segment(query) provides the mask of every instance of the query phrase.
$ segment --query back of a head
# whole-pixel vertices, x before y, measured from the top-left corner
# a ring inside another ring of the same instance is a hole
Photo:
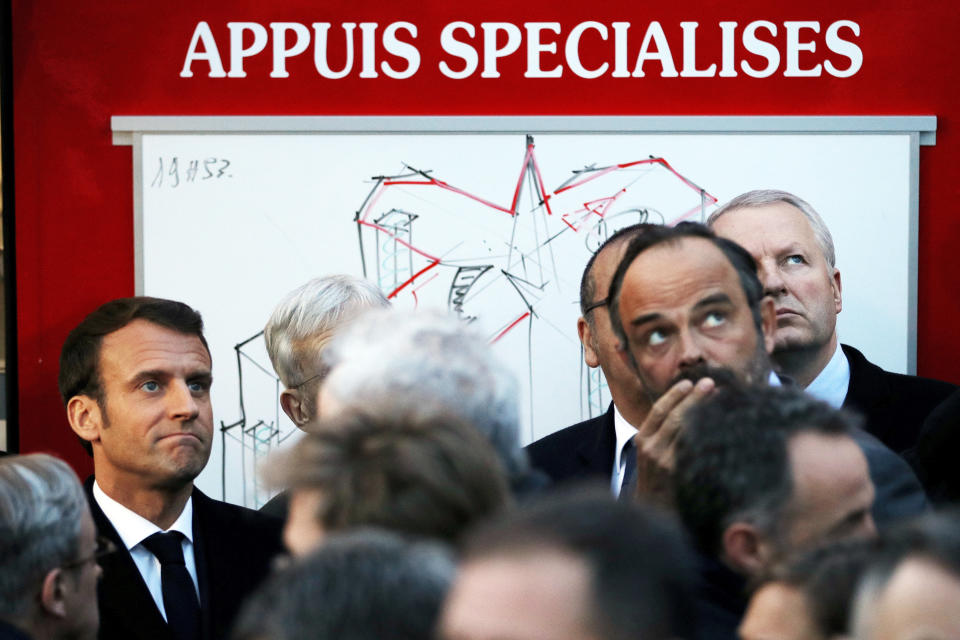
[[[762,583],[781,583],[797,589],[802,593],[807,604],[812,623],[822,638],[845,637],[852,634],[849,625],[852,602],[857,585],[866,568],[875,556],[878,542],[874,539],[855,539],[837,542],[811,549],[773,567]]]
[[[682,531],[661,512],[637,503],[618,502],[605,492],[580,491],[567,494],[556,494],[504,515],[477,530],[465,543],[463,563],[480,562],[489,558],[523,558],[542,552],[563,554],[583,561],[589,577],[588,629],[598,638],[608,640],[687,638],[692,636],[695,621],[692,612],[694,605],[694,577],[693,564]]]
[[[405,541],[397,536],[374,530],[367,530],[334,537],[316,552],[272,576],[247,602],[238,619],[233,636],[234,640],[380,640],[387,637],[396,640],[431,640],[439,610],[456,570],[452,557],[442,546],[433,543]]]
[[[75,474],[65,462],[45,454],[0,457],[0,620],[21,619],[34,606],[43,578],[47,572],[75,558],[78,552],[82,516],[88,507],[84,493]]]
[[[677,442],[673,489],[676,509],[696,545],[709,556],[719,558],[722,551],[722,536],[727,527],[735,521],[749,522],[775,540],[781,536],[793,492],[793,485],[788,445],[793,436],[803,432],[810,432],[833,436],[845,435],[857,424],[854,418],[793,388],[759,386],[747,388],[732,387],[719,391],[689,411]]]
[[[510,500],[505,474],[493,449],[475,429],[442,415],[422,417],[399,414],[391,416],[372,416],[361,413],[345,413],[317,425],[317,429],[300,440],[287,456],[280,457],[274,467],[277,482],[293,491],[316,491],[321,495],[320,506],[315,516],[318,527],[326,532],[368,526],[455,543],[469,526],[503,508]]]
[[[264,337],[269,357],[276,373],[287,388],[298,386],[307,378],[316,374],[320,353],[336,332],[366,309],[387,308],[390,303],[380,290],[364,279],[348,275],[333,275],[313,279],[290,292],[278,303],[264,329]]]
[[[956,616],[960,608],[960,511],[953,509],[922,517],[885,533],[880,540],[878,552],[868,566],[858,584],[853,605],[852,629],[857,640],[872,640],[883,637],[898,640],[913,638],[954,638],[960,636],[960,619]]]
[[[510,478],[523,474],[529,466],[519,440],[519,407],[516,381],[511,371],[495,356],[486,340],[455,317],[437,312],[388,311],[367,314],[334,339],[324,354],[324,362],[332,368],[321,397],[332,397],[341,409],[388,417],[397,413],[408,416],[444,415],[471,425],[487,438],[499,455]]]

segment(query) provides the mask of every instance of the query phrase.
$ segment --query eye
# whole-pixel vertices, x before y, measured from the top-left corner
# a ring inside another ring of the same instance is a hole
[[[715,328],[723,325],[726,320],[726,314],[719,311],[710,311],[704,318],[703,325],[707,328]]]
[[[649,346],[658,346],[663,344],[667,339],[667,335],[665,331],[659,329],[655,329],[648,333],[647,338],[647,342]]]
[[[150,380],[143,383],[140,388],[145,391],[152,393],[157,391],[161,388],[158,382]]]
[[[209,388],[209,383],[205,381],[192,381],[188,383],[188,387],[192,393],[205,393]]]
[[[802,255],[798,254],[794,254],[787,257],[784,262],[789,265],[799,265],[806,264],[806,260]]]

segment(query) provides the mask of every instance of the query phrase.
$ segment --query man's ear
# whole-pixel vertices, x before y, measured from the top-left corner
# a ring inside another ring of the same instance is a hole
[[[836,313],[840,313],[842,310],[842,290],[841,275],[839,270],[833,267],[833,279],[832,279],[835,307]]]
[[[596,368],[600,364],[598,355],[594,347],[595,339],[590,323],[582,316],[577,319],[577,327],[578,333],[584,352],[584,359],[587,365],[592,368]]]
[[[722,558],[738,573],[749,576],[755,576],[762,570],[766,559],[766,548],[762,537],[758,530],[751,524],[743,522],[734,522],[724,530],[722,540]]]
[[[64,570],[58,567],[51,570],[45,575],[41,586],[40,599],[40,606],[47,615],[62,618],[66,616],[67,610],[65,599],[65,586],[64,582],[66,578]]]
[[[775,333],[777,328],[776,309],[776,304],[771,296],[764,296],[760,303],[761,325],[766,353],[772,354],[775,344]]]
[[[280,394],[280,403],[284,412],[297,426],[301,428],[311,419],[304,405],[303,399],[298,390],[286,389]]]
[[[99,441],[104,422],[100,404],[93,398],[86,395],[76,395],[69,400],[67,406],[67,415],[71,428],[81,439],[91,443]]]

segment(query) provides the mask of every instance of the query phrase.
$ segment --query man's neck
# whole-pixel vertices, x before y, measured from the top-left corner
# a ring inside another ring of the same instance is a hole
[[[802,388],[806,388],[820,374],[830,361],[837,349],[837,337],[835,332],[827,344],[816,347],[775,351],[773,357],[781,372],[789,377]]]
[[[192,482],[187,482],[184,486],[172,489],[162,488],[149,488],[137,486],[133,483],[117,481],[113,478],[104,478],[96,476],[97,483],[107,496],[164,530],[168,529],[179,517],[192,493],[193,487]]]

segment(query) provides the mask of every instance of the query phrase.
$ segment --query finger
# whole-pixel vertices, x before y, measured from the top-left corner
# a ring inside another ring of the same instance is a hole
[[[702,378],[696,384],[688,395],[679,403],[665,420],[660,434],[665,448],[673,449],[675,442],[684,427],[686,414],[690,409],[712,393],[716,387],[715,381],[710,378]]]
[[[641,439],[649,437],[656,433],[672,410],[693,390],[694,384],[688,380],[681,380],[673,386],[654,403],[647,417],[640,426],[638,433]]]

